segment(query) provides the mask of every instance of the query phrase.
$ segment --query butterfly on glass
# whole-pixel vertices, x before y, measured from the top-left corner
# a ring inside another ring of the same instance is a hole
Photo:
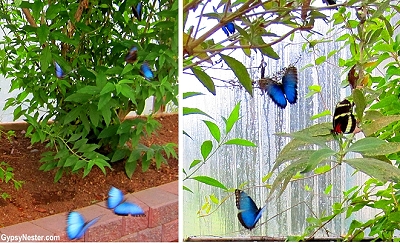
[[[154,78],[154,75],[149,66],[148,63],[145,62],[141,65],[140,70],[140,74],[147,79],[150,80]]]
[[[124,200],[124,196],[121,190],[118,189],[112,186],[108,194],[107,205],[108,209],[113,209],[115,214],[120,215],[126,216],[128,215],[137,216],[144,215],[144,212],[142,208],[135,204],[130,202],[125,202]]]
[[[269,78],[265,89],[267,93],[276,105],[283,109],[287,106],[287,102],[294,105],[297,101],[297,82],[298,80],[296,67],[290,66],[286,69],[281,81],[283,82],[279,83]]]
[[[129,63],[132,63],[136,61],[137,59],[137,51],[138,49],[134,46],[132,47],[131,48],[128,53],[125,57],[125,61]]]
[[[335,108],[333,120],[333,128],[332,132],[335,134],[346,133],[344,134],[351,133],[355,130],[356,124],[356,120],[353,114],[352,115],[352,110],[353,108],[351,102],[346,99],[344,99],[344,100],[338,103],[337,104]]]
[[[263,208],[258,208],[254,201],[244,192],[238,189],[235,190],[236,206],[239,210],[238,217],[239,221],[242,225],[244,227],[247,229],[252,230],[255,226],[261,217],[263,212],[266,208],[266,204]]]
[[[84,219],[80,213],[74,211],[70,211],[68,215],[67,220],[67,227],[66,229],[67,235],[70,240],[79,239],[83,237],[88,228],[94,224],[99,220],[100,216],[93,219],[91,221],[85,222]]]
[[[135,9],[132,5],[133,15],[134,13],[134,15],[138,20],[139,21],[143,20],[142,19],[141,17],[142,13],[142,4],[143,3],[139,2],[136,7]]]

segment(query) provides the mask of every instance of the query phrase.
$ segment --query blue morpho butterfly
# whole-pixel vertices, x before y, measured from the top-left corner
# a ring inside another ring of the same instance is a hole
[[[238,214],[238,218],[241,224],[247,229],[252,230],[255,226],[258,221],[261,217],[263,212],[266,208],[266,204],[263,208],[258,208],[253,200],[244,192],[236,188],[235,193],[236,201],[236,205],[240,212]]]
[[[54,62],[56,74],[57,78],[61,79],[64,78],[65,74],[64,72],[57,62]]]
[[[77,69],[74,69],[67,73],[64,72],[61,67],[57,62],[54,62],[56,75],[57,78],[62,79],[70,73],[76,70]]]
[[[149,66],[148,63],[144,62],[141,66],[140,68],[140,72],[142,76],[143,76],[147,79],[150,80],[154,78],[154,75]]]
[[[269,79],[265,89],[268,95],[269,95],[276,105],[283,109],[287,106],[287,101],[291,104],[295,104],[297,100],[297,83],[298,79],[297,74],[297,69],[293,66],[289,66],[286,70],[282,78],[282,83],[278,83],[271,79]]]
[[[142,17],[141,19],[142,11],[142,5],[140,1],[137,6],[135,7],[137,8],[132,7],[134,16],[140,21],[141,21]]]
[[[142,208],[135,204],[130,202],[123,202],[124,196],[121,190],[118,189],[112,186],[108,194],[107,205],[108,209],[114,209],[115,214],[124,216],[131,215],[133,216],[144,215],[144,212]]]
[[[229,37],[229,34],[234,34],[235,32],[235,27],[233,23],[231,22],[228,23],[223,26],[222,25],[222,29],[227,36]],[[213,5],[214,12],[217,12],[217,10]]]
[[[81,214],[77,212],[73,211],[69,212],[67,220],[67,227],[66,229],[68,238],[71,240],[78,239],[82,238],[85,233],[89,227],[96,223],[100,217],[100,216],[95,218],[88,222],[85,222]]]
[[[235,27],[233,23],[231,22],[227,23],[224,27],[223,25],[222,29],[227,36],[229,37],[229,33],[232,34],[236,33],[235,32]]]
[[[128,53],[125,57],[125,61],[129,63],[132,63],[136,61],[137,59],[137,51],[138,49],[134,46],[132,47],[131,48]]]

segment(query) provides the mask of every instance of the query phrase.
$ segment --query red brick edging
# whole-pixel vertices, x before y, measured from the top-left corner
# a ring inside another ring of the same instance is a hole
[[[111,210],[107,209],[105,201],[83,208],[76,210],[82,214],[86,221],[90,220],[100,215],[103,215],[97,223],[92,226],[87,230],[85,236],[79,241],[138,241],[142,242],[147,241],[163,242],[178,241],[178,180],[170,183],[159,186],[134,193],[125,195],[127,201],[133,202],[142,207],[146,215],[145,217],[119,216],[114,214]],[[6,227],[0,229],[0,242],[6,241],[6,237],[16,236],[29,237],[31,238],[22,238],[21,241],[30,241],[30,239],[38,241],[45,241],[45,238],[40,239],[40,236],[61,236],[54,241],[69,241],[65,233],[66,225],[67,212],[47,217]]]

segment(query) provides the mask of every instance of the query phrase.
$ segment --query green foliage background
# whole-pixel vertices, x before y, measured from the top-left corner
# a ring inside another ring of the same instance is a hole
[[[153,113],[169,102],[177,104],[178,52],[178,0],[167,0],[143,2],[142,22],[135,18],[132,9],[140,2],[136,0],[114,1],[40,1],[11,1],[1,0],[0,5],[0,27],[5,37],[0,43],[0,72],[12,81],[10,91],[21,90],[16,98],[9,98],[5,108],[14,106],[14,120],[23,117],[31,124],[27,131],[33,143],[46,141],[53,150],[44,154],[42,170],[57,170],[55,181],[59,180],[65,171],[76,171],[83,169],[83,176],[87,175],[93,166],[97,166],[105,173],[105,167],[111,167],[111,163],[125,159],[126,174],[130,177],[135,169],[138,161],[142,161],[143,170],[147,169],[153,159],[159,167],[165,160],[164,156],[176,156],[173,144],[147,147],[139,143],[140,138],[152,133],[158,127],[158,123],[150,116],[146,119],[123,120],[131,110],[139,115],[143,112],[146,99],[154,95]],[[148,81],[139,75],[139,67],[144,61],[148,62],[155,75],[155,79]],[[138,47],[138,61],[128,65],[124,59],[132,45]],[[59,79],[55,76],[54,62],[58,63],[67,74],[65,78]],[[49,119],[54,119],[54,123],[48,123]]]

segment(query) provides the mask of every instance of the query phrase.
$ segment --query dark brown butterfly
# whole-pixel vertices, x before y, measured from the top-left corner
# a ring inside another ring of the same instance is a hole
[[[336,134],[344,133],[346,134],[351,133],[355,130],[356,126],[356,120],[353,114],[352,113],[352,104],[346,99],[337,104],[335,108],[333,120],[333,128],[332,132]]]

